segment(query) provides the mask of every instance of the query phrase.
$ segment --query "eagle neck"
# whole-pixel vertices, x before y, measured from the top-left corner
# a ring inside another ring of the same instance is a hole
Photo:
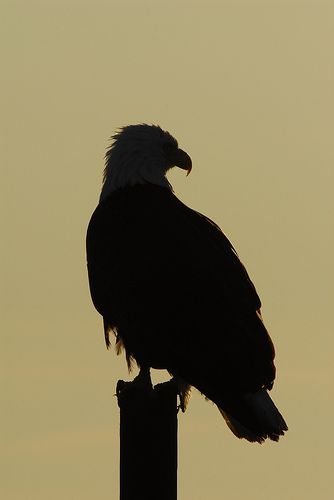
[[[110,168],[106,170],[104,180],[100,197],[100,201],[102,201],[106,198],[113,192],[119,189],[132,186],[150,184],[166,188],[173,192],[172,186],[167,179],[163,170],[155,165],[144,164],[139,167],[141,168],[132,169],[126,168],[114,169]]]

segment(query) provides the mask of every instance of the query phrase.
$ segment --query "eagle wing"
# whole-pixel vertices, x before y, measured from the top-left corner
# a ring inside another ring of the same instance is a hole
[[[273,345],[259,313],[261,303],[254,286],[232,245],[216,224],[203,215],[187,207],[168,189],[152,185],[141,185],[118,190],[96,208],[89,225],[87,235],[87,255],[90,286],[94,305],[104,318],[106,330],[113,329],[124,344],[128,358],[134,357],[139,364],[159,368],[165,368],[184,379],[218,404],[221,397],[234,391],[242,392],[255,391],[263,387],[271,388],[275,375]]]

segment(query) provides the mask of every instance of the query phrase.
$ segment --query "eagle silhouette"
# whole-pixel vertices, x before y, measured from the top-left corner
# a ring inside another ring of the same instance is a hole
[[[183,407],[187,398],[187,387],[193,386],[216,404],[230,429],[237,437],[260,443],[268,438],[277,441],[287,429],[287,425],[269,395],[275,378],[274,347],[260,314],[261,302],[254,286],[231,243],[216,224],[206,216],[188,207],[176,197],[166,175],[167,171],[175,166],[190,172],[193,165],[189,155],[178,147],[176,139],[156,125],[139,124],[123,127],[113,137],[113,143],[107,152],[102,189],[99,203],[90,220],[87,233],[87,260],[90,289],[93,302],[98,312],[103,316],[106,342],[110,346],[109,333],[115,332],[117,350],[124,348],[129,366],[134,360],[140,368],[140,376],[146,376],[151,368],[166,369],[177,379],[183,398]]]

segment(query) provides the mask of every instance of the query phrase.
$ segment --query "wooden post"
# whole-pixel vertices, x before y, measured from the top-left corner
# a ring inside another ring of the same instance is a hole
[[[118,403],[120,408],[120,500],[177,500],[177,390],[173,381],[168,382],[151,387],[138,384],[118,381],[117,388]]]

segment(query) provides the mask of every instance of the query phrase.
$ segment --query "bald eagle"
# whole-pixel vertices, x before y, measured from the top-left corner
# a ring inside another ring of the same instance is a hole
[[[206,216],[188,207],[176,197],[166,175],[167,171],[175,166],[190,172],[193,165],[189,155],[178,147],[176,139],[156,125],[139,124],[123,127],[113,137],[113,144],[107,152],[102,189],[99,203],[90,220],[87,233],[87,260],[90,289],[93,302],[98,312],[103,316],[106,342],[110,346],[109,333],[115,332],[117,349],[124,347],[129,366],[135,360],[143,374],[149,372],[150,368],[165,369],[176,378],[196,388],[207,398],[216,404],[230,429],[237,437],[261,443],[268,438],[277,442],[287,429],[286,423],[268,394],[275,380],[274,347],[260,315],[261,302],[253,284],[231,243],[216,224]]]

